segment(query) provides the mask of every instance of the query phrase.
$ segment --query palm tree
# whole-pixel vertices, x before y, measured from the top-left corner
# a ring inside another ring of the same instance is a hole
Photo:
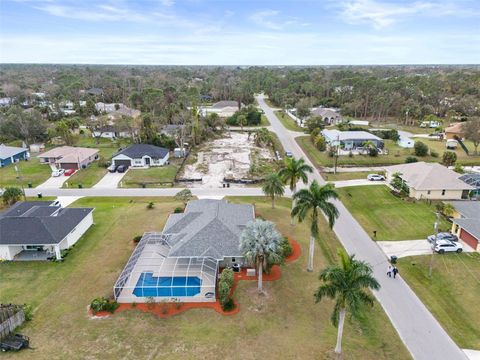
[[[262,190],[265,195],[271,197],[272,201],[272,210],[275,206],[275,196],[282,196],[284,193],[284,185],[279,175],[275,173],[269,175],[265,178],[262,186]]]
[[[292,195],[296,193],[296,189],[297,183],[301,180],[304,184],[308,184],[308,177],[307,173],[312,173],[313,170],[312,167],[305,163],[303,158],[297,159],[293,158],[285,158],[285,167],[280,170],[279,175],[283,182],[289,185]],[[292,199],[292,212],[296,202]],[[292,216],[291,220],[291,224],[294,225],[294,219]]]
[[[329,202],[329,199],[337,199],[338,195],[334,189],[334,185],[329,183],[321,187],[315,179],[308,189],[302,189],[295,193],[292,200],[297,202],[291,213],[292,217],[298,217],[298,221],[302,222],[310,214],[310,233],[309,256],[307,268],[307,271],[313,271],[314,244],[319,235],[318,222],[319,209],[327,216],[330,228],[333,228],[336,219],[339,215],[338,210],[332,202]]]
[[[275,229],[275,225],[271,222],[258,219],[247,224],[240,237],[240,251],[248,262],[255,265],[258,276],[258,290],[260,294],[263,290],[262,284],[263,276],[263,269],[266,268],[267,264],[277,262],[281,260],[281,256],[280,254],[282,250],[281,246],[283,239],[279,232]]]
[[[334,326],[338,327],[337,340],[335,351],[337,354],[341,354],[341,350],[344,321],[348,309],[353,317],[357,317],[362,305],[368,305],[373,306],[373,297],[365,290],[369,289],[380,290],[380,285],[374,277],[371,266],[367,263],[362,261],[356,260],[354,255],[348,256],[344,250],[339,250],[340,264],[330,266],[322,270],[320,274],[320,279],[323,283],[314,294],[317,304],[325,297],[335,300],[335,304],[331,319]]]

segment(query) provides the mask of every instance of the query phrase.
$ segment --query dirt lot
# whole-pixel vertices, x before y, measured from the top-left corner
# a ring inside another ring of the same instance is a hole
[[[203,179],[200,181],[191,184],[196,187],[213,188],[221,187],[225,177],[236,179],[252,179],[252,164],[254,164],[255,168],[260,167],[266,162],[273,162],[274,158],[272,150],[258,147],[254,143],[252,134],[249,138],[248,133],[232,132],[224,137],[205,144],[197,150],[195,163],[186,165],[180,178],[187,179]],[[255,175],[260,174],[256,170]]]

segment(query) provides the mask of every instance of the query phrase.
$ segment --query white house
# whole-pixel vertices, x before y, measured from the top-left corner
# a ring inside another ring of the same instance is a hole
[[[69,248],[75,244],[93,223],[93,208],[62,208],[52,201],[32,201],[30,202],[18,202],[6,211],[0,214],[0,260],[46,260],[52,258],[62,260],[61,251]]]
[[[204,116],[210,113],[217,113],[221,117],[229,117],[234,115],[234,113],[245,106],[242,102],[239,107],[238,101],[223,100],[216,103],[211,106],[207,107],[203,107],[199,109],[200,114]]]
[[[117,166],[122,165],[129,167],[139,167],[162,166],[168,164],[169,154],[169,149],[147,144],[134,144],[115,154],[112,158],[112,163]]]

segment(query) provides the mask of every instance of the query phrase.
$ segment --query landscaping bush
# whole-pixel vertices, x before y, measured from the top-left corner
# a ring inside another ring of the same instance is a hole
[[[153,202],[149,202],[148,206],[147,204],[147,209],[153,209],[154,207],[154,203]]]
[[[454,171],[460,174],[464,174],[465,172],[464,168],[462,167],[463,166],[457,163],[456,165],[455,163],[455,166]]]
[[[22,307],[24,312],[25,321],[31,321],[33,318],[33,308],[32,306],[28,304],[24,304]]]
[[[155,298],[152,296],[150,296],[146,298],[146,300],[147,308],[151,310],[154,308],[155,304]]]
[[[369,156],[374,157],[378,156],[378,152],[379,153],[377,148],[376,147],[372,147],[370,148],[369,149]]]
[[[93,313],[94,314],[95,314],[102,311],[106,311],[112,313],[119,307],[119,304],[114,300],[109,300],[103,297],[98,297],[100,298],[96,298],[91,302],[90,307]]]
[[[232,269],[231,268],[227,268],[223,270],[220,276],[220,281],[222,281],[228,284],[229,287],[232,287],[234,283],[234,273]]]
[[[415,157],[409,156],[405,159],[405,163],[413,163],[418,162],[418,159]]]
[[[325,151],[326,149],[326,143],[325,139],[322,135],[318,135],[314,138],[313,142],[316,147],[319,151]]]
[[[452,166],[456,163],[457,159],[457,155],[455,152],[451,151],[445,151],[442,158],[442,163],[446,166]]]
[[[281,244],[282,250],[282,254],[285,259],[293,253],[293,249],[287,237],[284,237],[282,245]]]
[[[416,156],[418,156],[422,157],[427,155],[429,150],[427,145],[422,142],[418,141],[414,143],[414,152]]]
[[[234,274],[232,269],[227,268],[222,271],[220,276],[219,285],[218,283],[220,305],[226,312],[225,307],[229,301],[233,301],[230,296],[231,289],[234,283]]]
[[[133,239],[134,243],[137,243],[141,240],[142,236],[143,235],[135,235]]]
[[[439,153],[433,150],[431,150],[430,153],[431,156],[437,158],[439,157]]]
[[[228,312],[234,310],[235,306],[235,304],[232,298],[229,298],[222,307],[222,309],[226,312]]]
[[[174,213],[183,213],[184,211],[184,209],[180,207],[176,207],[174,210]]]

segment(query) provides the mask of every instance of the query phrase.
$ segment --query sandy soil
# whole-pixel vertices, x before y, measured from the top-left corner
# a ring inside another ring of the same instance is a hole
[[[252,150],[256,149],[260,152],[260,156],[267,159],[271,159],[272,155],[269,150],[255,146],[252,134],[248,140],[248,134],[244,133],[232,132],[231,134],[206,144],[198,151],[197,162],[191,165],[187,165],[184,170],[183,178],[193,179],[198,178],[203,178],[202,182],[192,184],[193,187],[214,188],[222,187],[223,177],[232,177],[235,179],[249,178],[250,160],[250,155]]]

